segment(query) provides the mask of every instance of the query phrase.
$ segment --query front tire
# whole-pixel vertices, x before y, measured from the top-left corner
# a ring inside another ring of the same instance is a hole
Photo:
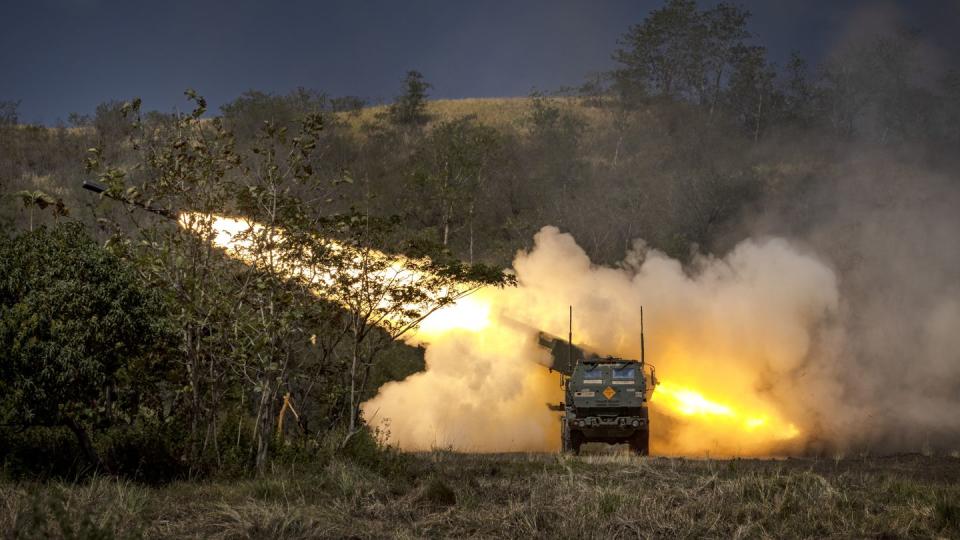
[[[561,441],[561,453],[569,453],[574,451],[572,446],[571,433],[568,426],[565,421],[562,426]]]
[[[643,429],[635,432],[630,438],[628,442],[631,450],[637,455],[644,456],[649,455],[649,429]]]
[[[579,455],[580,453],[581,447],[584,441],[583,433],[573,431],[570,436],[571,442],[571,446],[572,450],[575,455]]]

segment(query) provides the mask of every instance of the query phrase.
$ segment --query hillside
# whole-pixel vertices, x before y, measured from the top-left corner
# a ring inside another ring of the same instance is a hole
[[[529,116],[533,108],[531,97],[506,97],[497,98],[432,99],[427,102],[425,111],[430,119],[428,126],[450,121],[473,115],[479,123],[501,129],[523,129],[524,119]],[[587,105],[583,98],[571,97],[544,97],[544,102],[566,113],[574,114],[592,127],[600,127],[609,121],[610,114],[601,108]],[[338,113],[339,117],[356,127],[374,122],[377,116],[384,113],[390,105],[366,106],[356,113]]]

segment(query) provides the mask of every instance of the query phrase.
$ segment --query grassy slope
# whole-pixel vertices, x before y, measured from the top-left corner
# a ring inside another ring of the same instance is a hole
[[[524,121],[531,109],[531,99],[527,97],[511,97],[509,98],[475,98],[432,100],[427,103],[427,112],[433,124],[444,121],[475,115],[478,122],[495,127],[502,128],[510,127],[522,129]],[[571,112],[589,124],[596,125],[605,120],[606,110],[584,106],[580,98],[551,97],[547,99],[550,104],[566,111]],[[376,116],[384,112],[387,105],[366,107],[357,113],[341,115],[352,125],[357,126],[373,122]]]
[[[363,537],[648,537],[960,537],[960,458],[912,456],[845,460],[701,461],[621,456],[572,457],[548,455],[465,455],[438,453],[400,457],[376,471],[338,460],[309,472],[283,470],[260,480],[204,483],[180,483],[152,489],[101,478],[84,485],[32,484],[0,484],[0,536],[11,535],[15,528],[39,533],[65,525],[80,530],[109,532],[109,536],[262,538]]]

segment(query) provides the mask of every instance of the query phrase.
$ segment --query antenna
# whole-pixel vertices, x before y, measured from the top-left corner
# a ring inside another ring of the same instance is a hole
[[[573,368],[573,356],[572,333],[572,304],[569,307],[569,322],[568,345],[568,371],[571,371]]]
[[[641,364],[645,364],[645,353],[644,334],[643,311],[643,306],[640,307],[641,323]]]

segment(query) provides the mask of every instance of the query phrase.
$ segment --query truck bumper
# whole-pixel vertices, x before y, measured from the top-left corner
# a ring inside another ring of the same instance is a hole
[[[581,432],[586,438],[600,440],[628,437],[637,431],[648,429],[648,418],[639,417],[597,417],[575,418],[569,421],[572,430]]]

